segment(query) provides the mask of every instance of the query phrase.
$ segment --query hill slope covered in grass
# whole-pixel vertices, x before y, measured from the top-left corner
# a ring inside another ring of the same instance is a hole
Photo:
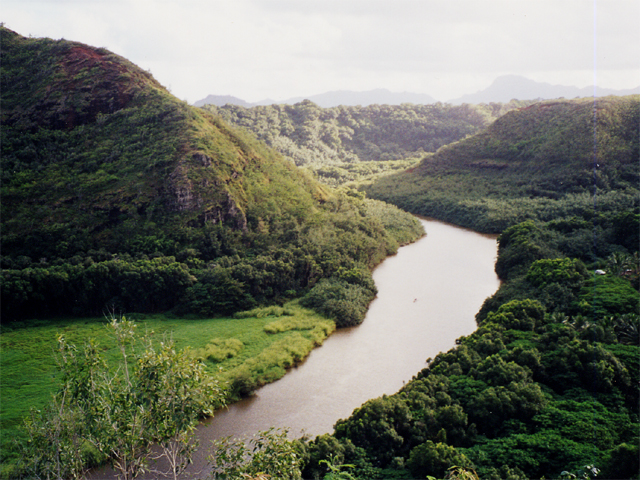
[[[636,207],[640,178],[638,127],[640,123],[640,96],[562,101],[547,101],[509,112],[479,134],[441,148],[433,155],[425,157],[416,168],[380,179],[364,188],[371,197],[386,200],[412,212],[433,216],[486,232],[498,232],[510,225],[530,218],[549,219],[570,211],[580,212],[593,207],[595,201],[599,210],[621,207],[628,208]]]
[[[125,311],[163,311],[171,308],[203,314],[228,313],[261,303],[299,296],[320,280],[354,268],[370,279],[369,269],[404,242],[422,234],[419,225],[397,209],[379,207],[354,195],[331,192],[269,148],[215,116],[176,99],[148,73],[109,51],[65,40],[26,38],[2,27],[2,305],[3,319],[64,313],[99,314],[108,306]],[[393,233],[384,226],[395,225]]]

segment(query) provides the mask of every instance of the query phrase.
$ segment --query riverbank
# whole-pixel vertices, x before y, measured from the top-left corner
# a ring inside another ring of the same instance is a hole
[[[289,429],[291,438],[306,435],[311,437],[332,431],[336,421],[349,416],[353,410],[369,399],[395,393],[427,365],[427,359],[453,347],[457,338],[472,333],[477,328],[474,317],[484,300],[498,289],[499,282],[493,268],[497,252],[495,236],[483,235],[434,220],[420,219],[428,234],[416,242],[401,248],[396,255],[389,257],[374,270],[373,277],[379,293],[371,304],[364,322],[359,326],[336,331],[300,365],[291,369],[284,377],[257,390],[255,394],[219,412],[200,427],[198,433],[201,445],[208,445],[211,440],[227,436],[249,436],[272,427]],[[195,468],[201,468],[205,462],[206,452],[201,450],[195,460]]]
[[[190,347],[193,355],[203,359],[210,374],[222,384],[229,384],[234,388],[263,385],[283,376],[287,369],[300,362],[336,328],[333,322],[291,301],[283,307],[272,307],[253,310],[240,318],[226,317],[204,319],[192,318],[178,318],[168,315],[130,315],[140,333],[150,335],[159,341],[165,336],[172,337],[178,349]],[[118,353],[106,327],[106,318],[94,317],[90,318],[61,318],[13,323],[9,329],[4,325],[0,336],[2,383],[0,390],[0,427],[2,431],[2,465],[10,465],[20,457],[15,442],[27,440],[22,424],[31,409],[40,410],[46,405],[58,387],[59,375],[54,355],[57,335],[63,334],[68,342],[81,347],[89,338],[93,338],[107,359],[115,359]]]
[[[428,234],[416,242],[399,249],[397,254],[387,258],[372,272],[379,294],[371,304],[364,322],[360,326],[334,331],[319,348],[315,348],[300,364],[289,369],[283,377],[258,389],[255,393],[219,411],[198,428],[198,437],[202,448],[195,455],[191,473],[205,469],[210,441],[227,436],[237,437],[250,436],[273,427],[288,429],[292,438],[306,435],[311,437],[332,431],[337,420],[348,417],[354,409],[370,399],[395,393],[427,364],[427,358],[452,347],[460,336],[469,334],[476,329],[474,316],[483,301],[498,288],[499,282],[493,269],[496,253],[495,237],[480,234],[429,219],[420,219]],[[111,478],[104,474],[91,478]]]

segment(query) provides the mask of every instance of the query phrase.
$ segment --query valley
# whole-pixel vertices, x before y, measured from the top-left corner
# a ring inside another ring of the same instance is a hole
[[[386,292],[374,284],[375,269],[389,256],[418,245],[425,229],[414,213],[497,236],[495,271],[501,281],[474,301],[475,324],[435,353],[392,390],[367,401],[316,437],[298,440],[269,435],[251,455],[239,446],[222,446],[214,460],[217,478],[241,478],[262,473],[284,478],[446,478],[520,479],[552,477],[595,467],[604,478],[636,478],[638,470],[639,323],[640,141],[640,95],[547,101],[515,100],[507,104],[415,105],[322,108],[312,102],[258,107],[193,107],[175,98],[147,72],[109,51],[69,41],[24,37],[2,26],[2,379],[0,415],[2,478],[82,477],[93,464],[112,462],[128,479],[142,474],[153,445],[173,446],[176,458],[193,453],[190,434],[201,415],[248,396],[302,361],[337,328],[341,337],[373,311]],[[452,241],[444,263],[452,266],[467,248]],[[401,322],[411,316],[391,309],[383,316]],[[460,290],[451,301],[460,304],[471,294]],[[175,394],[189,410],[175,408]],[[393,293],[392,306],[408,290]],[[121,316],[138,324],[138,335]],[[429,277],[431,266],[425,266],[418,273]]]

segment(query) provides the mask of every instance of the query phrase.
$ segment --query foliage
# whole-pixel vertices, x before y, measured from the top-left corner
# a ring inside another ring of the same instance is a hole
[[[245,112],[228,108],[264,130],[276,149],[339,182],[401,165],[367,166],[363,160],[400,159],[439,149],[405,172],[376,179],[362,188],[370,195],[411,211],[500,235],[496,270],[504,282],[477,314],[478,330],[435,359],[397,394],[371,400],[336,425],[334,434],[294,445],[277,433],[256,443],[255,462],[244,456],[248,447],[229,447],[230,474],[290,476],[328,474],[329,465],[354,465],[347,473],[356,478],[407,478],[413,469],[449,468],[447,476],[464,476],[473,468],[480,478],[531,478],[580,475],[600,469],[607,479],[637,476],[639,417],[638,289],[638,96],[543,102],[505,114],[502,106],[417,106],[320,109],[310,103]],[[2,27],[2,194],[3,434],[7,423],[7,377],[12,398],[29,399],[20,392],[49,392],[55,384],[42,358],[48,329],[19,319],[40,314],[102,312],[107,306],[150,312],[170,310],[210,316],[250,310],[233,318],[210,320],[224,327],[210,330],[195,316],[180,325],[201,357],[210,350],[209,370],[222,365],[217,377],[233,399],[285,374],[334,328],[334,323],[301,308],[308,304],[344,325],[357,324],[375,291],[370,272],[384,257],[423,233],[411,217],[350,188],[332,191],[223,120],[174,99],[146,73],[109,52],[71,42],[24,38]],[[81,476],[86,465],[109,457],[129,477],[142,470],[150,442],[159,440],[177,473],[193,447],[188,438],[194,414],[213,407],[188,385],[195,398],[184,402],[178,387],[206,368],[190,354],[178,353],[168,341],[135,354],[127,324],[120,327],[117,347],[103,351],[90,342],[82,352],[63,343],[63,374],[52,404],[31,416],[23,466],[54,476]],[[25,369],[45,371],[26,381]],[[26,340],[32,348],[15,349],[13,343]],[[173,366],[189,366],[184,377]],[[14,457],[3,447],[3,462]],[[434,118],[443,122],[427,133]],[[405,128],[414,115],[416,128]],[[167,328],[169,317],[155,323]],[[488,125],[480,134],[461,138]]]
[[[82,350],[66,342],[63,336],[59,337],[59,359],[62,376],[62,384],[51,405],[40,414],[34,412],[27,426],[29,437],[23,454],[24,470],[32,475],[61,478],[82,476],[86,466],[88,445],[99,453],[100,457],[107,458],[122,479],[134,478],[147,469],[147,462],[152,456],[151,445],[160,444],[161,456],[168,458],[170,469],[168,474],[175,478],[184,470],[195,447],[193,431],[199,416],[212,414],[214,404],[219,402],[222,394],[217,385],[206,377],[201,363],[190,358],[189,353],[176,351],[172,342],[163,340],[158,347],[147,341],[143,353],[136,350],[135,323],[114,318],[109,325],[121,355],[117,370],[110,369],[95,343],[90,341]]]
[[[537,286],[543,286],[552,283],[577,284],[581,284],[588,275],[586,268],[583,263],[577,259],[564,258],[562,259],[544,259],[533,262],[527,273],[527,280]]]
[[[221,362],[238,354],[244,346],[240,340],[233,338],[223,339],[217,338],[210,341],[206,347],[199,349],[193,350],[192,355],[197,358],[204,359],[217,363]]]
[[[575,217],[588,222],[588,240],[582,247],[585,256],[592,252],[594,232],[601,239],[598,227],[608,230],[604,236],[617,236],[623,248],[636,249],[638,195],[640,176],[637,160],[639,153],[638,117],[640,97],[636,96],[614,97],[540,102],[529,107],[511,111],[499,118],[481,133],[442,148],[433,155],[425,157],[419,166],[397,174],[378,178],[364,189],[369,196],[390,202],[408,211],[434,217],[485,232],[499,233],[509,226],[531,219],[554,221]]]
[[[326,465],[329,472],[327,475],[325,475],[323,480],[355,480],[355,478],[347,471],[344,469],[354,468],[354,465],[334,465],[329,461],[325,460],[321,460],[320,463]]]
[[[290,315],[279,317],[263,316],[260,311],[253,317],[245,315],[240,318],[179,318],[169,315],[134,315],[139,330],[155,337],[171,336],[178,350],[191,346],[189,356],[202,359],[208,374],[222,385],[250,385],[243,393],[248,394],[260,385],[281,377],[286,371],[286,365],[294,365],[323,340],[335,329],[335,324],[310,310],[300,307],[295,301],[280,307],[268,307],[264,311],[287,311]],[[43,411],[60,384],[60,376],[52,355],[57,346],[56,336],[63,333],[68,343],[81,345],[89,338],[94,338],[111,369],[116,369],[121,355],[104,325],[104,318],[59,318],[54,319],[13,322],[2,325],[0,367],[2,374],[2,387],[0,391],[0,427],[3,431],[0,463],[7,467],[17,460],[18,454],[14,441],[21,443],[26,441],[26,434],[22,426],[24,417],[29,415],[30,406]],[[277,318],[295,321],[294,329],[267,334],[267,326]],[[304,349],[294,357],[290,352],[288,361],[283,362],[282,345],[293,332],[299,335],[289,341]],[[226,350],[226,359],[216,362],[203,357],[213,340],[218,348]],[[233,357],[224,346],[239,345],[240,341],[243,346]],[[226,390],[225,397],[229,402],[239,392]]]
[[[609,314],[614,314],[618,315],[627,314],[637,314],[639,311],[639,305],[640,297],[637,290],[632,287],[627,280],[619,277],[606,275],[601,275],[590,278],[586,281],[579,297],[584,301],[583,308],[585,314],[594,314],[599,317]]]
[[[259,139],[299,165],[312,170],[321,182],[334,186],[376,176],[410,166],[416,160],[405,160],[419,157],[429,152],[478,132],[507,111],[531,103],[513,101],[508,104],[468,105],[455,106],[447,104],[419,105],[407,104],[399,105],[342,106],[323,109],[307,99],[294,105],[275,105],[247,108],[235,105],[222,106],[208,105],[202,107],[230,123],[249,130]]]
[[[443,478],[450,467],[462,464],[469,465],[469,462],[463,454],[458,453],[454,447],[441,443],[434,443],[428,439],[428,441],[415,447],[412,449],[407,462],[407,467],[415,478],[425,478],[428,474],[437,478]]]
[[[323,279],[304,297],[300,300],[302,305],[315,310],[334,320],[338,327],[343,327],[354,326],[362,322],[366,313],[369,304],[375,295],[375,291],[366,288],[358,284],[354,284],[340,279]]]
[[[423,235],[419,223],[400,210],[370,207],[378,202],[331,191],[271,149],[213,115],[177,100],[147,73],[117,55],[72,41],[26,38],[2,27],[2,179],[2,314],[4,321],[55,315],[100,315],[107,307],[129,312],[163,312],[168,310],[210,316],[250,309],[258,305],[278,303],[301,296],[321,278],[330,278],[341,265],[373,267],[400,245]]]
[[[341,461],[420,476],[429,475],[440,478],[461,454],[479,478],[512,479],[591,475],[601,471],[609,478],[636,478],[638,471],[635,446],[640,428],[637,412],[639,351],[637,320],[640,295],[634,285],[638,243],[632,244],[638,207],[638,168],[632,157],[638,153],[637,97],[599,99],[593,117],[593,100],[547,102],[503,116],[478,135],[443,148],[409,172],[379,179],[365,188],[367,193],[413,211],[484,231],[499,232],[496,271],[504,281],[495,295],[486,300],[476,317],[479,330],[456,341],[457,347],[428,361],[430,365],[394,395],[371,400],[336,424],[333,437],[308,445],[314,462],[338,453]],[[594,117],[598,160],[596,168],[597,198],[592,194]],[[363,451],[364,459],[353,452]]]
[[[489,312],[481,325],[492,323],[499,325],[505,329],[528,330],[533,331],[537,324],[540,325],[544,318],[545,311],[543,306],[538,302],[527,299],[523,300],[515,300],[502,304],[496,312]]]
[[[213,467],[212,472],[207,478],[214,480],[240,480],[250,478],[278,478],[296,480],[301,478],[302,456],[298,442],[287,440],[287,431],[282,431],[271,429],[263,432],[259,432],[250,440],[224,438],[213,443],[212,452],[208,458],[209,464]]]

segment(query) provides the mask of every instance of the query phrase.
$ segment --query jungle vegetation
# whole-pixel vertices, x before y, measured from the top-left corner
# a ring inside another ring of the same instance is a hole
[[[638,130],[640,123],[640,95],[623,97],[546,101],[506,113],[480,134],[440,148],[435,154],[425,156],[415,168],[381,178],[362,187],[370,197],[388,201],[410,212],[432,216],[483,232],[499,233],[509,226],[530,219],[548,221],[569,217],[595,222],[595,227],[605,229],[609,226],[620,232],[624,224],[610,225],[615,214],[634,210],[638,205],[638,160],[640,153]],[[630,237],[625,247],[635,249],[639,243]],[[630,235],[634,235],[634,228],[626,228]]]
[[[170,310],[204,315],[229,314],[267,303],[277,303],[306,294],[320,279],[340,285],[370,276],[370,269],[403,244],[424,234],[418,221],[393,206],[367,199],[352,191],[335,192],[323,186],[274,151],[215,116],[177,100],[144,71],[108,51],[68,41],[25,38],[2,27],[2,320],[59,315],[101,315],[106,307],[126,312],[160,312]],[[376,292],[370,291],[358,297],[366,306]]]
[[[338,421],[333,434],[319,437],[307,443],[309,460],[303,473],[310,478],[320,478],[329,472],[323,460],[354,466],[349,472],[357,478],[456,478],[509,479],[555,478],[638,478],[640,338],[639,293],[640,174],[639,153],[640,96],[544,102],[506,114],[478,135],[444,147],[408,171],[378,179],[362,187],[370,195],[396,204],[407,210],[487,232],[499,232],[496,271],[504,283],[484,304],[476,316],[478,331],[457,340],[457,347],[430,360],[429,366],[395,395],[370,400],[346,419]]]
[[[2,396],[2,461],[5,475],[80,477],[88,463],[109,460],[129,479],[144,467],[150,441],[166,445],[177,469],[192,447],[188,435],[198,416],[229,397],[219,386],[239,396],[280,375],[337,326],[358,323],[375,291],[369,271],[388,254],[422,234],[412,218],[380,198],[410,211],[500,235],[496,270],[504,283],[477,313],[478,330],[435,359],[397,394],[370,400],[335,426],[334,434],[292,442],[275,433],[262,434],[252,453],[235,443],[220,445],[214,460],[221,479],[263,474],[296,478],[482,478],[493,479],[570,478],[638,478],[640,351],[638,304],[638,235],[640,228],[638,144],[639,97],[540,102],[504,115],[424,148],[425,157],[408,171],[376,179],[361,187],[374,201],[355,189],[331,190],[244,131],[174,98],[146,72],[105,50],[62,40],[27,39],[2,27]],[[115,347],[83,343],[100,322],[94,318],[45,318],[55,314],[100,315],[107,309],[123,311],[193,347],[191,354],[175,347],[172,338],[134,340],[129,323],[113,321]],[[19,366],[43,371],[37,391],[41,408],[29,418],[21,447],[12,447],[3,435],[17,426],[15,410],[7,423],[6,380],[15,391],[31,387]],[[37,361],[56,339],[51,329],[64,331],[59,344],[60,374],[41,368]],[[402,162],[406,155],[379,143],[385,159]],[[362,142],[357,152],[373,164],[378,151]],[[172,377],[184,382],[193,395],[175,396]],[[226,365],[217,383],[202,372]],[[291,108],[320,110],[305,102]],[[162,422],[149,421],[148,411],[157,413]],[[64,334],[77,336],[75,346],[65,340]],[[175,408],[176,398],[189,409]]]
[[[74,331],[74,347],[81,351],[90,337],[101,343],[100,354],[109,340],[103,332],[104,316],[121,314],[181,340],[180,348],[190,347],[209,375],[224,369],[216,379],[223,388],[219,402],[231,401],[284,374],[285,370],[300,361],[336,327],[360,322],[375,292],[370,270],[400,246],[425,234],[419,222],[396,207],[373,200],[352,189],[337,191],[322,185],[272,149],[215,116],[176,99],[149,74],[112,52],[71,41],[24,37],[1,26],[1,210],[2,400],[0,404],[2,474],[11,476],[22,449],[13,443],[29,436],[20,426],[32,406],[42,411],[29,421],[34,425],[51,425],[47,400],[55,393],[56,408],[66,404],[68,387],[52,359],[57,333]],[[43,456],[37,475],[60,475],[60,448]],[[332,290],[331,309],[326,306],[315,288]],[[97,440],[93,436],[92,458],[105,459]],[[305,297],[324,317],[298,305]],[[111,370],[117,368],[117,354],[103,359]],[[32,431],[36,447],[47,435]],[[109,385],[122,382],[102,372]],[[72,467],[74,472],[83,472],[83,462]],[[188,428],[193,417],[181,424]]]
[[[262,141],[274,148],[297,165],[313,172],[321,182],[334,186],[407,168],[427,153],[476,133],[510,110],[528,105],[533,102],[514,100],[505,104],[498,103],[454,106],[440,103],[425,105],[404,104],[400,105],[341,106],[330,108],[322,108],[307,99],[294,105],[280,105],[258,106],[249,108],[233,105],[218,106],[205,104],[204,109],[220,116],[230,123],[251,131]]]

